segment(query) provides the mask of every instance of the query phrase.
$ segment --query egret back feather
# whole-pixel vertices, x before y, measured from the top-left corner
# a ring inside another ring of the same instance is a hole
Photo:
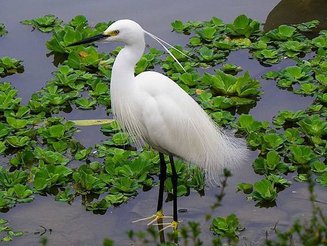
[[[197,165],[205,170],[210,180],[218,181],[218,177],[224,168],[232,169],[241,164],[244,160],[248,152],[245,141],[235,137],[230,133],[219,128],[200,106],[183,90],[173,81],[167,77],[159,73],[153,72],[144,72],[136,77],[136,83],[142,93],[142,101],[143,109],[142,113],[143,135],[145,141],[163,153],[170,153],[181,158],[186,161]],[[138,125],[134,127],[140,128]]]

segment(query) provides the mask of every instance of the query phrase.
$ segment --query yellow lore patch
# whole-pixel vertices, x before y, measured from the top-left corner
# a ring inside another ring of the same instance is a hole
[[[119,34],[119,30],[113,30],[115,31],[104,32],[104,35],[109,36],[117,36]]]

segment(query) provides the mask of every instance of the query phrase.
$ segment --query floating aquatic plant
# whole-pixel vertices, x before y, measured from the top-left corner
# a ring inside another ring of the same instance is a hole
[[[6,29],[5,25],[2,23],[0,23],[0,37],[6,35],[8,32]]]
[[[24,20],[20,22],[23,24],[28,25],[32,25],[33,29],[37,29],[41,31],[42,32],[50,32],[52,31],[62,23],[62,20],[53,15],[44,15],[46,16],[35,18],[36,19]]]
[[[22,64],[22,61],[18,60],[17,59],[5,56],[0,58],[0,77],[3,77],[17,73],[22,73],[24,70],[24,68]]]
[[[172,26],[177,33],[189,35],[189,41],[186,47],[179,46],[175,47],[190,57],[183,56],[174,50],[170,50],[182,64],[186,72],[170,57],[155,49],[148,49],[136,67],[136,73],[161,67],[166,74],[172,78],[188,93],[198,100],[218,124],[237,129],[237,134],[245,135],[250,148],[259,152],[252,166],[256,173],[264,176],[258,182],[238,184],[238,188],[261,206],[272,206],[278,198],[278,192],[292,185],[288,174],[293,175],[295,182],[308,182],[310,178],[308,173],[312,172],[315,182],[327,187],[326,148],[327,144],[326,107],[327,100],[326,87],[327,70],[326,49],[326,31],[322,31],[319,36],[309,41],[300,31],[310,31],[318,23],[312,22],[296,25],[283,25],[264,34],[258,21],[242,15],[229,24],[215,17],[207,21],[173,21]],[[118,205],[137,195],[142,189],[147,190],[157,184],[158,158],[146,145],[142,152],[137,152],[130,142],[129,136],[121,131],[117,122],[113,121],[100,128],[108,139],[91,147],[84,147],[74,136],[80,126],[55,115],[63,111],[69,112],[76,109],[90,110],[105,107],[110,113],[110,78],[113,62],[120,48],[115,49],[109,54],[100,54],[94,46],[69,48],[68,44],[101,32],[111,23],[100,23],[91,28],[84,16],[77,16],[65,24],[53,16],[46,16],[25,22],[42,31],[53,33],[46,45],[50,52],[63,55],[57,70],[43,88],[35,92],[27,104],[22,105],[16,89],[8,82],[0,82],[0,154],[8,156],[9,162],[0,168],[0,209],[10,209],[18,203],[31,202],[38,193],[55,195],[57,201],[72,202],[77,195],[90,196],[85,203],[86,210],[104,213],[109,207]],[[312,97],[314,102],[308,107],[297,111],[281,110],[273,119],[272,123],[257,120],[251,115],[246,113],[259,100],[262,93],[260,78],[254,78],[236,64],[222,64],[231,52],[245,48],[256,59],[265,65],[275,64],[285,58],[295,60],[294,65],[265,73],[264,79],[292,93]],[[205,188],[205,172],[176,160],[176,167],[179,177],[178,196],[188,195],[193,189],[201,193]],[[212,224],[213,233],[236,237],[239,231],[239,223],[236,216],[215,218]],[[23,71],[22,61],[3,56],[0,60],[0,77]],[[172,186],[168,178],[165,187],[169,195],[172,191]],[[310,51],[313,55],[308,59],[301,58]],[[172,175],[169,167],[167,175]]]

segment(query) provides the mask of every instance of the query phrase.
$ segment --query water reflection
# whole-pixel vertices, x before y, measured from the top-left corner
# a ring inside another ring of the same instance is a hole
[[[264,30],[267,31],[274,29],[282,24],[297,24],[314,20],[319,20],[320,24],[312,32],[304,33],[309,37],[313,37],[317,36],[320,31],[327,28],[327,0],[283,0],[277,4],[269,14],[267,18],[264,26]]]

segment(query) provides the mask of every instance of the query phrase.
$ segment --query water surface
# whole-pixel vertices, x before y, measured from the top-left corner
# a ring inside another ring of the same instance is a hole
[[[0,56],[8,55],[24,61],[25,72],[5,78],[17,88],[24,102],[28,101],[33,92],[43,87],[56,68],[53,64],[53,57],[47,57],[48,51],[44,45],[50,35],[31,31],[31,27],[22,25],[18,21],[37,17],[47,14],[53,14],[66,21],[77,15],[85,15],[91,24],[112,20],[127,18],[137,21],[146,29],[173,44],[186,44],[187,37],[171,32],[170,24],[174,19],[189,20],[209,20],[212,16],[216,16],[229,23],[238,15],[245,14],[252,18],[264,22],[272,9],[278,4],[279,0],[246,0],[192,1],[186,0],[174,1],[170,0],[166,1],[98,0],[94,1],[80,0],[62,1],[42,0],[12,0],[1,2],[0,21],[5,24],[9,32],[4,38],[0,38]],[[85,210],[80,197],[71,205],[54,201],[54,197],[37,196],[30,204],[21,204],[0,216],[7,219],[15,229],[29,232],[24,236],[16,239],[7,245],[37,245],[40,238],[40,233],[33,233],[43,231],[42,226],[48,229],[44,235],[49,239],[49,245],[101,245],[103,238],[109,237],[115,240],[117,245],[130,245],[126,235],[127,230],[141,230],[145,228],[144,223],[132,224],[131,220],[150,215],[155,211],[158,189],[154,188],[147,192],[140,192],[136,198],[118,207],[108,209],[105,215],[97,215]],[[293,184],[292,187],[280,193],[277,202],[277,206],[269,209],[254,207],[255,203],[247,201],[243,194],[235,193],[236,184],[242,182],[253,182],[261,177],[254,174],[250,162],[240,168],[229,181],[222,207],[217,208],[214,215],[224,216],[235,212],[246,229],[241,235],[241,240],[248,245],[260,245],[267,231],[269,235],[276,222],[281,228],[286,228],[294,219],[310,214],[310,205],[305,184]],[[250,111],[257,120],[270,120],[280,110],[298,110],[304,108],[311,103],[311,98],[301,97],[288,92],[279,90],[272,82],[262,80],[261,75],[273,68],[263,67],[255,60],[250,60],[248,52],[238,51],[230,55],[229,61],[249,71],[252,76],[262,81],[264,95],[255,108]],[[206,195],[201,197],[194,191],[187,197],[179,197],[179,208],[184,208],[188,211],[179,215],[184,224],[191,220],[196,220],[205,226],[204,214],[211,212],[210,207],[215,201],[215,196],[220,190],[216,187],[209,187],[206,191]],[[86,146],[91,146],[105,139],[98,127],[83,127],[76,137]],[[68,119],[107,118],[105,109],[99,108],[95,111],[85,111],[75,110],[68,114],[60,114]],[[102,51],[113,49],[113,44],[101,44],[98,48]],[[211,237],[211,232],[205,229],[202,236],[207,244]],[[317,188],[321,200],[326,201],[327,195],[321,188]],[[290,64],[289,60],[272,67],[276,70]],[[167,214],[171,213],[172,203],[165,203],[165,210]],[[152,40],[146,40],[152,46],[156,46]],[[257,153],[253,152],[252,159],[256,158]]]

